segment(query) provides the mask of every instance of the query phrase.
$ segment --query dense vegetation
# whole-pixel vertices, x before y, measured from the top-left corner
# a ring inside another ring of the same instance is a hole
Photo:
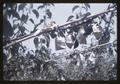
[[[115,41],[109,44],[107,44],[103,46],[98,47],[95,45],[96,47],[91,49],[86,48],[82,51],[77,49],[73,49],[73,51],[64,51],[64,53],[51,53],[49,46],[50,38],[56,38],[58,34],[60,37],[65,37],[64,33],[65,35],[66,30],[62,31],[58,32],[60,33],[55,34],[55,30],[51,33],[44,34],[45,38],[47,38],[46,45],[39,46],[40,42],[38,42],[40,38],[38,37],[34,38],[34,42],[35,44],[36,50],[27,51],[26,46],[24,46],[20,43],[17,43],[9,47],[3,49],[3,78],[6,80],[116,80],[117,78],[117,41]],[[36,31],[37,31],[37,27],[40,25],[45,25],[47,24],[47,20],[55,16],[52,16],[52,12],[50,10],[50,6],[56,6],[52,3],[46,3],[42,4],[36,9],[33,8],[33,4],[19,3],[21,4],[11,3],[5,3],[3,7],[3,44],[5,45],[10,43],[15,40],[12,40],[26,35],[27,35],[26,30],[27,32],[27,28],[24,27],[24,23],[25,25],[27,21],[32,21],[30,22],[34,24],[34,29],[30,32],[32,33]],[[115,11],[105,14],[99,16],[91,22],[86,23],[89,28],[88,24],[92,24],[97,22],[99,26],[103,27],[103,35],[101,35],[99,41],[99,45],[110,42],[110,34],[114,34],[113,29],[114,31],[113,23],[114,25],[114,21],[113,17],[116,17],[116,13]],[[91,13],[87,11],[90,9],[90,4],[86,3],[83,4],[74,6],[72,10],[73,14],[68,17],[67,21],[71,21],[75,19],[80,19],[80,18],[84,20],[84,19]],[[77,29],[73,28],[68,32],[67,33],[72,35],[74,41],[74,48],[78,47],[80,44],[75,39],[78,34],[78,27]],[[30,17],[31,13],[35,14],[36,18],[41,20],[40,21],[39,23],[34,22],[34,18]],[[109,4],[107,10],[109,10],[112,8],[116,8],[116,4]],[[36,10],[42,11],[43,9],[44,13],[43,16],[40,16],[38,11]],[[10,23],[8,19],[11,18],[11,16],[13,20],[13,24]],[[83,34],[87,36],[91,35],[89,33],[86,28],[87,33]],[[80,9],[78,13],[73,12],[79,8]],[[20,17],[19,12],[23,12],[21,16]],[[82,10],[85,10],[85,13],[83,14]],[[103,21],[106,24],[102,25]],[[27,5],[29,5],[29,8],[27,8]],[[87,25],[82,25],[85,27]],[[25,15],[25,11],[27,11],[26,13]],[[80,17],[82,16],[83,18]]]

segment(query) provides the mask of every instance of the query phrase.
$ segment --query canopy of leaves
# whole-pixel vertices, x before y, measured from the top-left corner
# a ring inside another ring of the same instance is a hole
[[[62,30],[58,31],[57,32],[53,31],[49,33],[43,34],[45,37],[41,39],[42,38],[35,37],[33,41],[36,47],[35,52],[32,50],[28,50],[23,46],[19,43],[17,43],[13,45],[9,48],[3,49],[3,76],[5,80],[116,80],[117,78],[117,42],[115,42],[112,46],[111,44],[99,47],[96,47],[92,49],[87,49],[83,45],[82,49],[84,49],[84,51],[75,49],[72,51],[65,51],[62,53],[57,54],[55,53],[51,53],[50,49],[49,48],[50,39],[49,34],[52,38],[61,37],[65,39],[66,35],[64,34],[67,32],[68,36],[70,33],[72,40],[72,44],[74,48],[77,48],[82,43],[86,45],[86,37],[92,35],[90,34],[94,31],[91,29],[91,25],[95,24],[95,20],[90,20],[85,25],[85,23],[81,25],[71,24],[70,25],[72,28],[67,31],[63,31]],[[34,24],[34,30],[38,30],[36,29],[40,24],[45,23],[47,19],[46,16],[47,14],[49,20],[50,18],[51,20],[52,14],[49,8],[45,11],[46,15],[43,15],[43,19],[40,19],[38,24],[37,25],[33,18],[31,18],[28,13],[28,15],[22,14],[21,18],[20,16],[19,18],[19,12],[16,12],[16,10],[12,10],[8,11],[8,15],[18,18],[18,20],[21,22],[14,28],[13,29],[10,23],[7,19],[8,18],[3,18],[3,36],[5,36],[6,37],[2,40],[11,41],[12,36],[16,36],[14,37],[16,38],[20,36],[24,36],[26,28],[23,24],[27,22],[30,17],[29,21]],[[111,29],[109,29],[114,22],[112,18],[114,14],[110,12],[110,19],[106,14],[98,18],[105,22],[104,28],[105,26],[105,31],[101,31],[98,33],[102,33],[97,40],[99,40],[99,45],[106,43],[110,41],[110,33]],[[42,9],[46,6],[54,6],[54,4],[50,3],[44,3],[38,7],[38,9]],[[23,3],[18,6],[18,10],[24,10],[24,8],[27,4]],[[37,19],[39,16],[39,12],[35,9],[31,9],[31,10],[35,15]],[[83,7],[84,11],[90,9],[90,5],[88,3],[84,3],[85,7]],[[68,17],[67,21],[73,20],[74,16],[75,15],[72,15]],[[84,21],[88,15],[86,15],[90,12],[86,11],[85,16],[81,19]],[[64,45],[63,47],[67,44],[68,48],[72,48],[66,41],[62,44]],[[72,12],[74,12],[79,6],[77,5],[73,7]],[[15,35],[13,32],[15,28],[18,28],[18,31]],[[79,33],[79,31],[83,26],[84,33]],[[79,17],[79,14],[77,14],[76,19],[80,18]],[[12,5],[8,5],[11,7],[12,9]],[[101,25],[99,23],[98,27]]]
[[[61,55],[60,53],[57,55],[51,54],[51,55],[50,59],[49,56],[50,54],[47,54],[48,51],[43,49],[41,50],[36,50],[35,53],[30,52],[21,57],[20,53],[17,58],[15,57],[11,58],[8,62],[10,63],[5,64],[4,63],[3,69],[4,75],[4,79],[9,80],[116,80],[117,74],[116,75],[117,58],[115,55],[111,54],[111,51],[107,51],[108,52],[107,55],[105,50],[104,52],[104,48],[96,49],[93,50],[95,51],[86,51],[83,53],[77,50],[70,52],[66,52],[67,54],[62,53]],[[58,62],[63,59],[67,61]],[[103,50],[103,52],[99,53],[95,53],[100,51]],[[90,59],[93,58],[94,58],[95,62]],[[83,55],[85,58],[84,60],[82,57]],[[113,47],[112,49],[111,47],[112,51],[114,51]],[[45,61],[45,59],[48,59],[48,61]],[[91,56],[95,56],[96,57],[91,57]],[[44,53],[45,51],[46,53]],[[5,63],[5,59],[4,62]],[[99,51],[96,51],[97,50]],[[68,61],[70,62],[67,62]]]

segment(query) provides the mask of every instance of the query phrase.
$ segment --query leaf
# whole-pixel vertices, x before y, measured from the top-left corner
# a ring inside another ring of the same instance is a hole
[[[35,37],[33,41],[34,41],[35,48],[36,47],[37,49],[39,42],[39,38],[37,37],[36,38]]]
[[[74,48],[77,48],[79,45],[79,43],[77,39],[74,44]]]
[[[14,24],[16,21],[20,21],[18,19],[14,19],[13,22]]]
[[[47,44],[46,44],[48,48],[50,43],[50,38],[48,34],[47,36],[46,34]]]
[[[78,13],[77,15],[76,13],[76,19],[80,18],[79,17]]]
[[[5,18],[3,18],[3,35],[7,37],[14,35],[13,34],[13,30],[11,25],[9,21]]]
[[[9,9],[6,13],[9,17],[10,18],[12,14],[11,13]]]
[[[25,21],[25,17],[27,17],[23,14],[21,17],[21,20],[24,21]]]
[[[15,30],[18,26],[19,25],[13,24],[13,30]]]
[[[28,19],[35,25],[35,24],[32,18]]]
[[[72,8],[72,12],[76,11],[74,10],[80,7],[77,5]]]
[[[55,6],[54,3],[51,3],[52,6]]]
[[[26,23],[28,19],[29,15],[28,17],[28,13],[25,17],[25,21],[24,22]]]
[[[50,6],[50,3],[44,3],[45,6]]]
[[[8,14],[13,15],[13,17],[15,17],[19,19],[20,19],[20,17],[18,13],[14,10],[10,10],[9,9]]]
[[[57,36],[53,30],[51,33],[50,31],[50,35],[53,40],[56,36]]]
[[[58,33],[61,37],[65,37],[63,31],[59,31],[59,33]]]
[[[40,22],[41,25],[44,21],[44,19],[41,19]]]
[[[25,3],[23,3],[19,5],[18,10],[18,11],[23,10],[23,8],[28,4]]]
[[[48,16],[48,18],[51,18],[52,16],[52,14],[50,10],[48,9],[47,8],[46,13]]]
[[[14,10],[13,16],[19,19],[20,19],[20,18],[19,14],[15,11]]]
[[[109,4],[107,10],[109,10],[111,5],[112,4]]]
[[[44,5],[40,5],[40,7],[39,5],[37,9],[41,9],[45,7]]]
[[[32,9],[33,8],[33,4],[30,4],[30,8]]]
[[[67,22],[73,18],[75,17],[72,15],[70,15],[67,20]]]
[[[111,18],[111,23],[114,24],[114,20],[112,19]]]
[[[39,14],[37,10],[35,9],[32,10],[32,11],[36,16],[37,19],[39,16]]]
[[[109,30],[111,34],[115,34],[115,31],[112,29]]]
[[[16,3],[7,3],[6,6],[11,8],[12,10],[15,4],[16,6]]]
[[[22,26],[18,29],[22,32],[20,33],[24,33],[26,31],[24,30],[28,30],[23,26]]]
[[[85,33],[82,35],[90,35],[93,31],[92,26],[86,26],[88,27],[84,26]]]
[[[88,10],[87,7],[82,6],[82,8],[83,8],[87,11]]]
[[[72,40],[75,41],[75,39],[76,35],[74,35],[76,34],[72,35]]]
[[[46,20],[46,16],[45,15],[43,16],[44,20]]]
[[[11,49],[11,53],[14,57],[16,53],[17,54],[18,54],[18,50],[20,46],[20,44],[14,44]]]
[[[88,8],[90,8],[90,5],[88,3],[84,3],[84,5]]]
[[[35,27],[31,32],[31,33],[35,33],[37,30]]]
[[[105,14],[102,16],[100,17],[106,22],[108,22]]]

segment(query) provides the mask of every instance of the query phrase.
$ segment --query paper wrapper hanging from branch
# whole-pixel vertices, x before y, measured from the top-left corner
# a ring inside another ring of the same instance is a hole
[[[66,47],[65,42],[65,38],[63,37],[57,36],[57,38],[55,38],[55,44],[56,50],[59,50],[67,48]]]
[[[84,28],[85,27],[81,26],[77,36],[77,40],[78,40],[80,44],[86,44],[86,38],[87,36],[82,34],[86,33],[85,32]]]
[[[102,35],[102,32],[93,32],[94,35],[97,40],[99,40]]]

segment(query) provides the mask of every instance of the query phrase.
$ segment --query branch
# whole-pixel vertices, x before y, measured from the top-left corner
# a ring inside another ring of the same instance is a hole
[[[86,49],[81,51],[79,49],[79,53],[86,51],[88,51],[98,47],[98,48],[104,46],[106,46],[110,44],[114,44],[114,43],[116,40],[115,41],[106,43],[99,45],[95,45],[97,46],[90,47]]]
[[[28,37],[34,34],[35,33],[31,33],[28,35],[23,36],[19,37],[15,38],[17,39],[12,39],[11,41],[19,40],[20,39]],[[35,25],[34,29],[35,29],[42,23],[39,23]]]
[[[86,51],[87,53],[90,49],[91,50],[95,48],[98,48],[104,46],[108,46],[106,45],[113,44],[114,46],[114,42],[116,42],[118,40],[114,40],[113,42],[103,43],[105,44],[98,45],[91,47],[86,48],[88,49],[82,50],[75,49],[71,51],[67,51],[67,53],[72,54],[76,52],[80,53],[84,53]],[[64,53],[61,54],[63,55],[59,58],[65,58],[62,56],[66,55],[65,56],[67,55]],[[60,56],[59,54],[61,53],[57,54]]]
[[[67,23],[60,26],[58,28],[56,31],[59,30],[64,30],[70,28],[72,28],[72,25],[70,24],[76,24],[73,26],[83,25],[81,24],[85,23],[90,20],[93,19],[97,18],[98,16],[106,13],[115,11],[117,9],[112,9],[114,10],[108,10],[104,12],[94,15],[90,16],[83,20],[81,20],[81,19],[70,22],[67,22]],[[33,36],[33,33],[29,35],[23,36],[25,38],[21,38],[17,40],[15,38],[14,41],[2,47],[5,48],[6,48],[16,43],[17,43],[27,40],[31,38],[35,37],[37,36]],[[45,33],[48,33],[54,30],[50,30],[46,29],[46,30],[41,31],[38,36]]]

